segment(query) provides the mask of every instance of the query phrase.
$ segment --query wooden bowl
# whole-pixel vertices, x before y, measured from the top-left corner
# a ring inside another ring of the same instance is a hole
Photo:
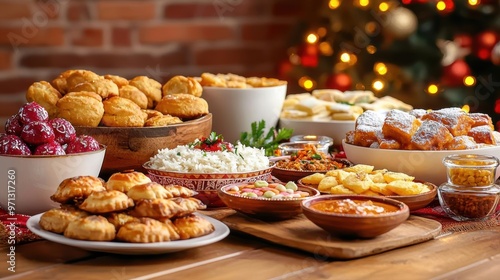
[[[395,228],[408,219],[409,215],[409,209],[407,205],[399,201],[385,197],[380,197],[356,195],[323,195],[306,199],[301,204],[304,215],[315,224],[331,234],[346,238],[373,238],[389,231]],[[342,214],[317,210],[310,207],[315,204],[323,201],[340,200],[348,199],[358,201],[366,201],[370,200],[375,203],[391,206],[397,210],[390,212],[378,214],[369,214],[365,215],[359,214]]]
[[[224,186],[218,189],[218,194],[220,198],[228,207],[246,215],[263,220],[283,220],[292,218],[302,213],[301,201],[308,198],[276,199],[244,197],[228,193],[226,190],[236,186],[248,185],[245,183],[236,183]],[[320,195],[319,191],[315,189],[307,187],[299,186],[298,190],[308,192],[310,197],[315,197]]]
[[[102,168],[100,173],[105,177],[114,173],[129,169],[133,169],[144,172],[142,165],[150,159],[159,149],[170,148],[174,148],[179,145],[184,145],[189,143],[200,137],[207,137],[212,130],[212,115],[208,114],[200,118],[177,124],[161,127],[75,127],[76,131],[78,135],[84,134],[92,136],[100,143],[107,146],[107,149]]]
[[[430,191],[425,193],[415,195],[401,196],[397,195],[391,196],[385,196],[385,197],[400,201],[404,203],[408,206],[410,211],[414,211],[425,207],[431,203],[435,199],[437,195],[437,186],[431,183],[427,182],[421,182],[430,187]],[[300,186],[305,186],[317,189],[318,185],[304,184],[300,179],[296,182]],[[320,192],[325,195],[329,195],[332,193],[326,192]]]

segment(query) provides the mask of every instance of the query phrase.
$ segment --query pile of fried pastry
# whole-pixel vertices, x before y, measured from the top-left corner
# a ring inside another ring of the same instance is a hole
[[[75,126],[85,126],[94,127],[98,126],[115,127],[138,127],[165,126],[183,122],[187,120],[196,119],[209,113],[208,104],[202,97],[202,87],[196,78],[178,75],[171,78],[163,85],[154,79],[146,76],[139,76],[129,79],[115,75],[100,75],[88,70],[68,70],[63,72],[50,82],[40,81],[34,83],[27,89],[26,98],[29,102],[34,101],[41,105],[48,111],[50,118],[65,118]]]
[[[416,150],[458,150],[473,149],[489,145],[496,145],[500,135],[494,128],[491,117],[483,113],[468,113],[459,108],[451,108],[435,110],[414,109],[408,112],[394,109],[384,113],[368,110],[357,118],[354,130],[347,133],[346,138],[346,143],[367,147],[385,149]]]
[[[413,110],[412,106],[390,96],[386,96],[379,98],[375,96],[373,92],[360,90],[343,92],[335,89],[317,89],[309,93],[289,94],[285,99],[280,117],[284,119],[294,119],[316,121],[341,120],[353,121],[366,110],[383,111],[394,109],[405,111]]]
[[[61,204],[59,208],[53,208],[43,213],[40,218],[39,224],[42,229],[63,235],[68,238],[91,241],[113,241],[137,243],[163,242],[188,239],[207,235],[215,230],[212,223],[194,212],[207,207],[201,201],[193,197],[194,191],[182,186],[174,185],[164,186],[154,182],[141,172],[131,170],[112,174],[107,181],[91,176],[80,176],[64,179],[50,199]]]
[[[231,73],[223,74],[220,73],[216,74],[206,72],[201,74],[201,75],[198,79],[202,86],[212,87],[231,88],[248,88],[271,87],[278,86],[287,84],[288,82],[274,78],[258,77],[245,77],[235,74]]]

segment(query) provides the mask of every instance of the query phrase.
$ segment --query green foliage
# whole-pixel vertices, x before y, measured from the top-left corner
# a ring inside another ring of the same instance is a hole
[[[277,148],[280,142],[287,140],[291,137],[293,133],[293,129],[283,128],[277,130],[273,126],[266,134],[265,129],[266,124],[264,120],[259,121],[251,123],[251,132],[242,132],[240,136],[240,142],[247,146],[258,148],[264,148],[266,156],[273,156],[274,152]]]

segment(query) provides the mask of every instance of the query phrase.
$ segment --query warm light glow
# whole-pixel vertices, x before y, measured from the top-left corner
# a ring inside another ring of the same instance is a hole
[[[369,35],[375,35],[375,34],[379,29],[379,24],[373,21],[369,22],[365,25],[365,32]]]
[[[331,9],[335,9],[339,7],[340,5],[340,0],[330,0],[329,3],[329,8]]]
[[[471,76],[466,76],[463,81],[465,86],[471,86],[475,85],[476,81],[475,77]]]
[[[351,58],[350,54],[346,52],[345,52],[340,55],[340,59],[341,61],[346,63],[350,62]]]
[[[318,36],[316,34],[312,33],[311,33],[307,35],[306,40],[308,43],[312,44],[317,42],[318,40]]]
[[[298,65],[301,63],[301,59],[300,56],[294,53],[290,55],[289,58],[290,63],[295,64],[293,65]]]
[[[357,63],[357,56],[354,54],[350,54],[349,61],[349,65],[353,66],[354,65]]]
[[[369,5],[370,3],[370,1],[368,0],[359,0],[358,2],[361,7],[365,7]]]
[[[355,88],[357,90],[365,90],[365,85],[361,83],[356,83]]]
[[[387,2],[383,2],[381,3],[380,3],[378,8],[379,8],[380,11],[385,12],[389,9],[389,6]]]
[[[466,112],[467,113],[471,112],[470,111],[470,106],[466,104],[462,107],[462,110]]]
[[[435,84],[430,84],[427,89],[427,92],[430,94],[435,94],[439,92],[439,87]]]
[[[447,6],[445,2],[443,1],[438,1],[436,5],[437,10],[442,11],[444,11],[447,7],[445,6]]]
[[[369,54],[374,54],[377,50],[377,48],[376,47],[372,45],[368,45],[366,48],[366,49]]]
[[[325,27],[321,27],[317,29],[317,33],[319,37],[323,37],[326,36],[327,32],[327,29]]]
[[[378,73],[380,75],[384,75],[386,74],[388,70],[386,65],[383,63],[376,63],[374,66],[374,71]]]
[[[312,90],[310,89],[314,88],[315,83],[314,82],[311,78],[307,76],[304,76],[300,78],[298,82],[301,87],[307,90]]]
[[[382,80],[378,79],[375,79],[372,84],[372,88],[376,91],[380,91],[384,89],[385,88],[385,84]]]
[[[471,6],[475,6],[479,4],[481,2],[478,0],[468,0],[468,4]]]
[[[322,54],[326,56],[331,56],[333,54],[333,50],[331,44],[327,42],[321,42],[319,45],[319,49]]]

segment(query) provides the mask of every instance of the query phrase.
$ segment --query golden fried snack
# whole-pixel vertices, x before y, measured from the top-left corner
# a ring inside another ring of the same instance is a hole
[[[105,216],[108,221],[109,222],[114,225],[116,230],[117,230],[122,226],[129,222],[135,222],[139,221],[139,218],[134,217],[122,212],[121,213],[117,213],[113,212],[115,213],[110,213]]]
[[[93,92],[99,95],[104,99],[110,97],[119,95],[119,90],[117,85],[112,81],[104,78],[100,78],[92,81],[87,81],[80,83],[67,89],[71,92],[77,92],[82,91]]]
[[[80,210],[67,208],[68,209],[57,208],[53,208],[43,213],[40,219],[39,224],[42,229],[52,232],[57,233],[63,233],[67,227],[69,223],[77,219],[78,218],[88,216],[88,213]]]
[[[150,109],[155,107],[157,103],[162,99],[162,93],[161,89],[162,85],[157,81],[148,77],[144,76],[138,76],[129,81],[129,84],[137,88],[143,92],[147,96],[148,100],[148,108]]]
[[[64,232],[64,236],[69,238],[81,240],[96,241],[110,241],[115,239],[115,235],[116,231],[114,225],[112,224],[105,218],[102,216],[92,215],[90,216],[82,217],[70,222]]]
[[[113,212],[125,210],[135,205],[134,204],[133,200],[124,193],[116,190],[105,190],[107,191],[95,192],[91,193],[79,206],[79,208],[88,212],[95,214],[100,214]]]
[[[115,75],[111,75],[107,74],[107,75],[102,76],[106,79],[110,80],[115,83],[118,87],[119,88],[123,87],[124,86],[129,84],[129,82],[127,79],[120,76]]]
[[[101,96],[93,92],[69,92],[56,102],[57,110],[57,117],[63,118],[69,121],[73,126],[84,126],[97,127],[99,124],[104,114],[104,109]]]
[[[194,191],[186,187],[178,185],[167,185],[163,187],[174,196],[172,197],[190,197],[195,195],[197,193]]]
[[[152,109],[143,109],[142,111],[147,114],[147,119],[148,119],[159,116],[163,116],[164,115],[160,112],[156,110]]]
[[[118,230],[117,237],[118,240],[135,243],[141,243],[164,242],[169,241],[178,240],[180,237],[174,225],[169,221],[165,222],[161,222],[153,219],[147,218],[141,218],[139,221],[126,223]]]
[[[474,127],[486,125],[490,127],[492,131],[493,129],[494,131],[494,125],[493,125],[491,117],[487,114],[481,113],[469,113],[469,116],[473,121],[472,127]]]
[[[194,119],[208,114],[208,104],[205,99],[188,94],[175,94],[173,95],[168,95],[164,96],[158,104],[155,109],[163,113],[178,117],[184,120]]]
[[[176,227],[180,237],[180,239],[187,239],[194,238],[206,235],[214,231],[215,227],[206,219],[196,215],[193,214],[178,218],[173,221],[174,226]]]
[[[134,209],[130,211],[130,215],[137,217],[163,218],[169,219],[176,216],[180,213],[184,213],[185,210],[177,203],[173,200],[169,199],[143,199],[136,202]]]
[[[206,209],[206,205],[201,201],[193,197],[186,198],[180,197],[176,197],[171,199],[172,200],[176,203],[182,208],[181,212],[177,213],[176,217],[185,216],[193,213],[197,211],[198,210]]]
[[[127,195],[135,201],[142,199],[147,199],[168,198],[172,198],[175,196],[171,192],[166,190],[165,187],[155,182],[151,182],[143,184],[136,185],[128,190]]]
[[[79,70],[70,74],[66,79],[67,88],[68,92],[72,92],[70,90],[79,84],[86,82],[90,82],[91,83],[97,80],[102,79],[102,77],[95,73],[91,71],[87,70]]]
[[[51,81],[51,85],[58,91],[63,95],[67,93],[68,92],[68,88],[67,81],[68,77],[74,73],[78,72],[82,72],[86,70],[66,70],[58,75],[58,77],[57,77]]]
[[[70,202],[77,200],[82,200],[88,197],[92,192],[98,192],[106,190],[105,186],[105,182],[101,179],[97,177],[91,176],[78,176],[65,179],[60,183],[56,191],[50,198],[55,202],[62,203],[62,204]]]
[[[200,84],[203,86],[218,87],[222,87],[226,88],[227,87],[226,80],[225,78],[215,75],[211,73],[202,73],[201,75],[201,79]]]
[[[412,136],[419,127],[420,125],[420,120],[414,117],[414,116],[402,111],[394,109],[395,110],[390,110],[387,114],[382,127],[382,132],[385,138],[391,138],[395,140],[403,145],[409,144]]]
[[[145,127],[153,127],[166,126],[168,125],[181,123],[183,122],[180,118],[169,115],[160,115],[162,116],[157,116],[147,119],[145,123],[144,124]]]
[[[481,143],[493,145],[496,145],[496,140],[494,136],[493,131],[489,125],[481,125],[483,126],[479,126],[473,127],[469,130],[467,135],[473,137],[476,143]]]
[[[163,96],[170,94],[176,94],[180,93],[189,94],[193,95],[197,97],[202,97],[202,87],[200,83],[195,79],[191,77],[187,77],[179,75],[173,77],[164,84],[162,88],[162,92]]]
[[[123,85],[119,90],[119,96],[130,100],[137,104],[141,109],[147,109],[148,105],[148,99],[146,95],[136,87],[129,85]]]
[[[274,78],[258,77],[250,77],[246,78],[246,83],[252,87],[272,87],[287,84],[287,82],[285,81]]]
[[[431,120],[427,120],[422,122],[420,126],[411,138],[410,145],[411,149],[424,150],[442,150],[453,138],[453,136],[444,125],[438,122]]]
[[[475,142],[474,138],[469,136],[462,135],[460,136],[452,137],[454,138],[443,147],[447,150],[458,150],[473,149],[478,148],[478,144]]]
[[[29,102],[35,102],[39,104],[46,109],[49,115],[49,118],[55,118],[57,115],[57,105],[56,107],[57,102],[62,96],[51,84],[45,81],[39,81],[41,82],[36,82],[31,85],[28,89],[26,95],[26,100]]]
[[[110,127],[140,127],[144,126],[147,116],[136,103],[129,99],[117,96],[114,96],[103,101],[104,113],[102,119],[102,125]]]
[[[439,122],[445,126],[450,132],[454,136],[466,135],[471,128],[474,123],[474,121],[466,112],[459,108],[444,108],[436,111],[432,111],[422,116],[421,120],[433,120]]]
[[[117,190],[126,193],[134,186],[149,183],[153,181],[142,172],[132,171],[128,171],[118,172],[113,174],[109,177],[107,181],[106,186],[108,190]]]

